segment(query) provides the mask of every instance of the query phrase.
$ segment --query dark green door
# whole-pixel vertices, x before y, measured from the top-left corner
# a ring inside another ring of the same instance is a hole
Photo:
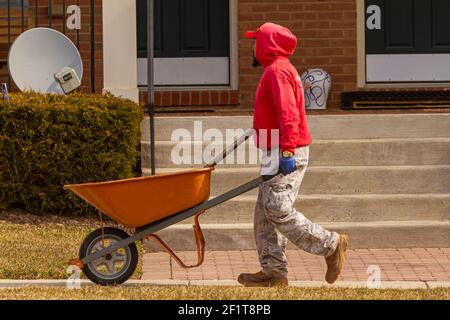
[[[228,72],[230,51],[229,0],[155,0],[155,78],[158,85],[229,85],[229,74],[224,74],[214,78],[220,70]],[[147,58],[147,23],[146,19],[147,7],[147,0],[137,0],[137,26],[138,58]],[[166,69],[177,66],[171,73],[178,72],[173,78],[167,74],[158,74],[158,67]],[[208,69],[213,69],[217,71],[215,75],[208,75]],[[203,81],[198,73],[205,72]]]
[[[366,22],[365,30],[366,38],[367,70],[367,82],[437,82],[450,80],[450,44],[450,0],[366,0],[365,6]]]

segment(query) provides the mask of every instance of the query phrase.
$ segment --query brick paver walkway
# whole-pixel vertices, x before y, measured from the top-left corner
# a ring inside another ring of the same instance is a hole
[[[380,267],[382,280],[387,281],[450,281],[450,248],[413,248],[409,249],[363,249],[349,250],[347,254],[347,261],[340,280],[349,281],[366,281],[368,276],[367,270],[370,265],[376,265]],[[185,270],[181,268],[165,253],[149,253],[144,255],[143,266],[143,280],[235,280],[241,272],[254,272],[259,271],[259,266],[256,251],[207,251],[204,265],[199,268]],[[289,263],[289,280],[294,281],[323,281],[326,268],[324,258],[311,255],[302,251],[292,250],[287,252]],[[190,262],[194,262],[196,258],[195,252],[181,252],[179,256]]]

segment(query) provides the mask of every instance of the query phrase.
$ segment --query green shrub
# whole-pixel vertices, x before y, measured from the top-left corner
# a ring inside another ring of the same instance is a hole
[[[58,95],[47,95],[35,93],[10,94],[10,104],[0,101],[0,207],[7,208],[16,207],[35,213],[74,214],[81,215],[94,214],[95,210],[70,192],[64,190],[62,185],[113,180],[132,177],[139,153],[136,147],[139,143],[142,114],[140,107],[132,101],[118,98],[111,95],[96,95],[74,94],[68,96]]]

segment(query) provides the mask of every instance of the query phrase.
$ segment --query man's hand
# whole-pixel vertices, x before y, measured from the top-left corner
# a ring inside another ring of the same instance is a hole
[[[296,163],[294,155],[290,152],[283,152],[282,156],[280,159],[280,169],[283,175],[288,175],[296,171],[297,170]]]

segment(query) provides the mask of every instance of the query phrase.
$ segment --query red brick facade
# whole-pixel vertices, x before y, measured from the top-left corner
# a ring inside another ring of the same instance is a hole
[[[313,0],[273,1],[239,0],[239,30],[240,82],[241,102],[245,105],[251,105],[254,93],[261,71],[253,69],[250,65],[252,54],[252,42],[242,38],[246,30],[254,30],[264,22],[269,21],[277,23],[287,27],[298,37],[298,48],[291,60],[300,73],[309,68],[322,68],[331,74],[333,81],[332,91],[329,99],[328,108],[340,108],[340,95],[341,91],[356,90],[356,70],[357,60],[356,37],[356,0],[339,0],[323,1]]]
[[[155,97],[155,107],[185,107],[208,106],[235,106],[239,105],[239,91],[228,90],[202,91],[161,91],[156,88]],[[140,95],[140,100],[144,105],[147,100],[147,92],[141,90]]]
[[[356,35],[356,0],[333,0],[329,1],[309,0],[276,1],[260,0],[238,0],[239,92],[228,91],[194,92],[157,92],[155,98],[155,106],[202,105],[226,105],[235,106],[239,104],[241,108],[252,109],[254,93],[262,70],[251,67],[252,53],[252,41],[244,38],[245,31],[255,29],[267,21],[278,23],[287,27],[299,38],[299,46],[291,61],[301,73],[308,68],[323,68],[331,74],[333,79],[333,86],[328,106],[334,108],[340,108],[340,95],[342,91],[355,90],[356,86],[356,66],[357,62]]]
[[[238,0],[238,9],[239,92],[230,92],[231,97],[229,105],[240,109],[251,109],[253,105],[253,99],[259,78],[262,70],[251,67],[253,41],[244,38],[245,31],[254,30],[265,22],[273,22],[288,27],[298,38],[298,48],[291,60],[300,73],[310,68],[322,68],[331,74],[333,83],[328,103],[328,109],[339,109],[341,105],[341,92],[358,90],[357,85],[357,0],[282,0],[278,1],[270,0]],[[186,93],[177,92],[173,93],[164,91],[156,93],[156,106],[175,106],[190,101],[190,105],[226,105],[227,98],[226,91],[201,93],[206,98],[197,100],[198,92]],[[431,90],[442,89],[429,87],[410,87],[404,88],[393,86],[393,87],[364,89],[374,91],[423,90],[427,91]],[[179,99],[179,94],[192,96],[184,101]],[[217,95],[226,97],[217,103]]]
[[[252,109],[254,93],[262,70],[251,67],[253,41],[244,38],[245,31],[255,29],[265,22],[269,21],[286,26],[298,37],[298,48],[291,60],[300,73],[309,68],[322,68],[330,73],[333,81],[328,107],[332,109],[341,108],[341,92],[357,90],[357,0],[239,0],[237,9],[238,33],[238,71],[239,89],[197,90],[168,91],[167,89],[156,89],[155,100],[156,107],[165,108],[189,107],[195,110],[199,107],[227,106],[235,110]],[[82,25],[80,32],[66,30],[66,34],[77,44],[78,42],[84,65],[83,92],[90,92],[92,87],[91,79],[90,0],[66,0],[65,5],[79,4],[81,9]],[[101,92],[103,85],[103,49],[102,0],[94,0],[95,19],[95,92]],[[38,3],[38,26],[50,26],[48,0],[30,0],[27,29],[35,26],[35,4]],[[5,23],[0,28],[0,80],[4,81],[8,74],[5,65],[7,51],[7,46],[5,34]],[[63,31],[62,0],[52,0],[52,12],[51,27]],[[146,92],[141,91],[140,100],[144,105],[147,101]],[[12,40],[22,32],[14,25]],[[433,90],[433,88],[420,88],[424,90]],[[410,88],[407,90],[417,90],[417,88]],[[1,15],[6,14],[2,9]],[[13,15],[18,14],[17,9]],[[396,90],[394,86],[391,90]]]

